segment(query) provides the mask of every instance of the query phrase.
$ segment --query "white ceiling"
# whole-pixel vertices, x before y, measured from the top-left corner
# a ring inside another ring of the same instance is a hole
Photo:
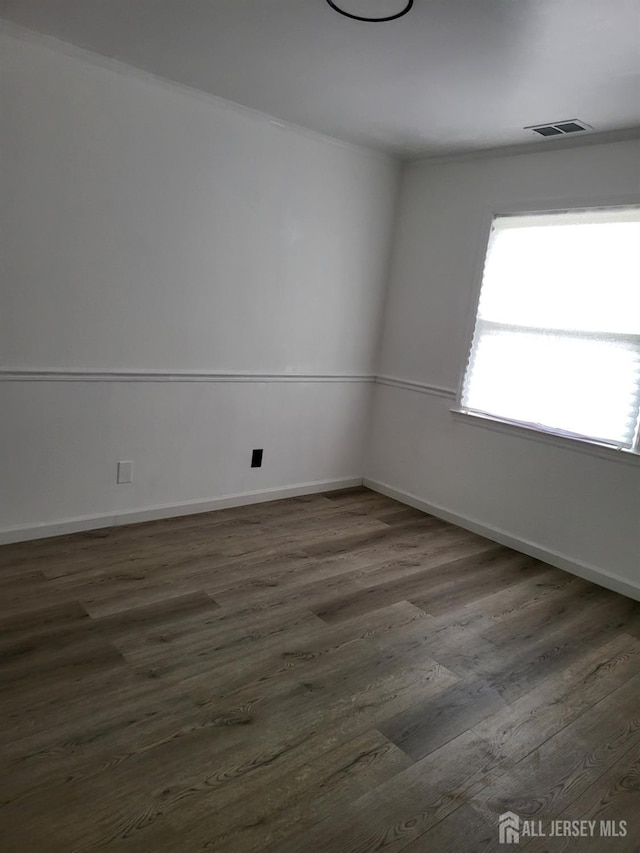
[[[523,126],[579,118],[601,132],[640,126],[640,0],[416,0],[413,10],[401,20],[382,24],[360,23],[341,17],[322,0],[0,0],[0,15],[10,21],[294,123],[342,139],[381,148],[405,156],[424,156],[530,142],[536,137],[522,130]],[[397,11],[406,0],[342,0],[342,7],[357,13],[388,14]]]

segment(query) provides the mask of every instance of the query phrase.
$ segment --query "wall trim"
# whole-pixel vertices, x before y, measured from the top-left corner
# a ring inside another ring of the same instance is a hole
[[[430,384],[385,375],[365,374],[312,374],[276,372],[272,373],[230,372],[198,370],[194,371],[141,369],[135,370],[107,370],[103,369],[87,370],[70,370],[55,368],[22,369],[18,368],[0,368],[0,382],[54,381],[73,382],[329,382],[348,382],[375,383],[445,398],[455,400],[457,394],[454,390]]]
[[[149,370],[76,370],[51,369],[0,369],[0,382],[25,382],[29,381],[48,382],[52,381],[73,382],[252,382],[256,383],[279,382],[301,382],[305,383],[322,382],[346,382],[373,383],[376,376],[365,374],[303,374],[281,373],[252,373],[205,371],[191,371],[171,370],[167,371]]]
[[[332,480],[312,481],[305,483],[226,495],[220,497],[173,504],[166,504],[119,511],[114,513],[108,513],[70,518],[54,522],[48,522],[3,529],[0,529],[0,545],[33,540],[147,521],[204,513],[220,509],[236,507],[354,487],[362,485],[362,477],[356,475]]]
[[[394,377],[384,375],[380,375],[375,378],[376,383],[388,386],[444,398],[448,399],[455,400],[456,396],[456,390],[446,388],[426,383],[418,382],[411,380],[405,380]]]
[[[505,531],[435,504],[432,504],[413,494],[393,487],[385,483],[364,477],[362,482],[365,487],[466,529],[560,569],[636,600],[640,601],[640,584],[633,583],[615,574],[591,565],[579,562],[568,556],[548,549],[529,541],[512,535]]]

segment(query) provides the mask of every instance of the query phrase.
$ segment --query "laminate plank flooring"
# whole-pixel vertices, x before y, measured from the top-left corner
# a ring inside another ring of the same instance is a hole
[[[296,853],[475,853],[517,848],[498,844],[498,816],[509,809],[527,820],[627,820],[627,836],[582,838],[521,837],[520,847],[533,851],[637,851],[640,839],[640,604],[365,489],[360,488],[1,547],[0,557],[0,853],[114,851],[126,853],[194,853],[204,851]]]

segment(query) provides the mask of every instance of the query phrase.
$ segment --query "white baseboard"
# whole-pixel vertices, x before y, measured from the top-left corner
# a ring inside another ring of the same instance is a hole
[[[636,600],[640,600],[640,586],[600,568],[579,562],[565,555],[547,549],[529,541],[514,536],[501,529],[492,527],[474,519],[461,515],[443,507],[432,504],[412,494],[375,480],[364,478],[363,485],[370,489],[475,533],[565,571]]]
[[[55,522],[49,522],[12,528],[0,529],[0,544],[5,544],[51,537],[90,530],[160,519],[207,512],[220,509],[247,505],[358,486],[362,484],[362,476],[354,476],[335,480],[314,481],[306,483],[242,493],[184,503],[161,505],[128,510],[110,514],[103,514],[65,519]]]

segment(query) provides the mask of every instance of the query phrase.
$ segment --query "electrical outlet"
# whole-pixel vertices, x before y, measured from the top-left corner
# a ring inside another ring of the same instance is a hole
[[[252,453],[251,462],[251,468],[258,468],[262,466],[263,449],[253,449]]]
[[[119,461],[117,468],[117,484],[125,484],[132,483],[133,477],[133,461]]]

